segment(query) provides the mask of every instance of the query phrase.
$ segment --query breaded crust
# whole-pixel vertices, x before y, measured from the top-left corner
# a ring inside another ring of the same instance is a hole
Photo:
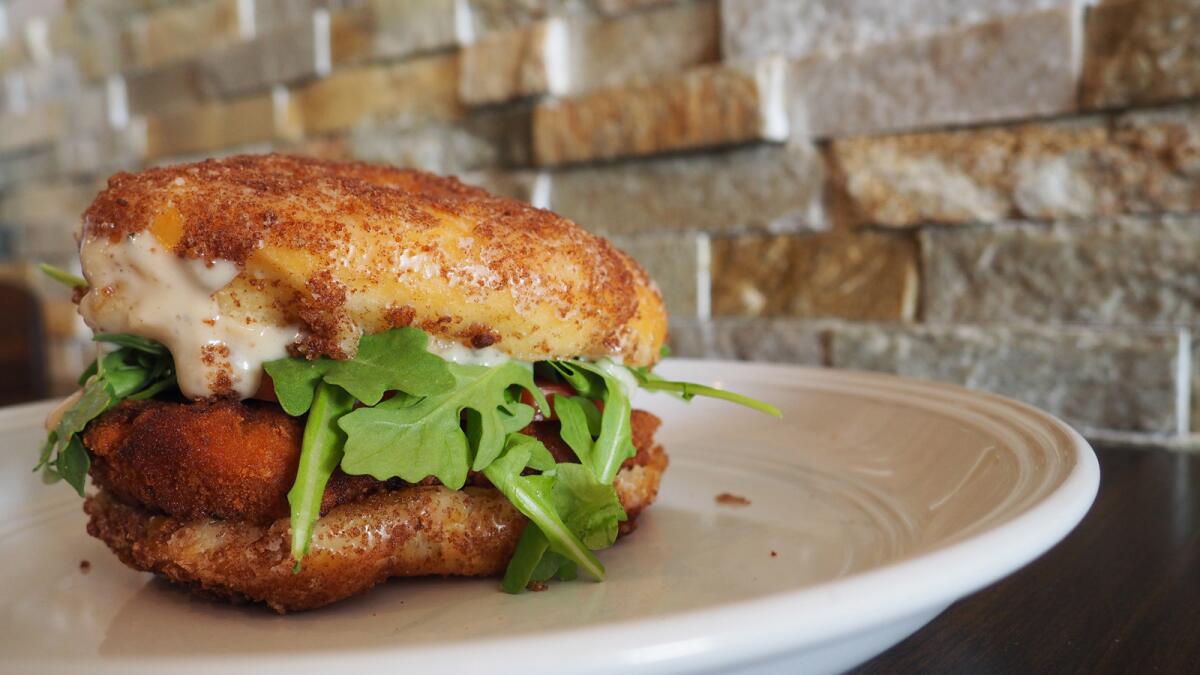
[[[423,172],[356,163],[339,163],[283,156],[242,156],[115,175],[84,215],[84,246],[97,239],[112,241],[148,230],[182,258],[235,262],[241,273],[215,295],[226,315],[301,327],[304,336],[298,350],[309,355],[353,356],[360,335],[412,324],[438,337],[478,348],[493,346],[514,358],[529,361],[555,358],[620,356],[631,366],[656,362],[666,334],[666,319],[660,293],[641,267],[605,240],[548,211]],[[92,289],[91,293],[120,295],[122,288]]]
[[[105,542],[127,566],[159,574],[204,596],[235,601],[262,601],[280,613],[316,608],[354,595],[390,578],[432,575],[491,576],[503,572],[527,520],[494,488],[468,487],[457,492],[439,486],[414,486],[378,493],[333,509],[317,522],[312,547],[299,574],[293,574],[289,548],[290,528],[286,517],[267,526],[208,519],[190,520],[155,515],[144,509],[122,503],[103,491],[85,501],[89,533]],[[615,483],[621,501],[632,519],[655,498],[668,457],[656,446],[650,450],[647,464],[621,469]]]
[[[287,494],[295,480],[303,434],[303,419],[288,416],[277,404],[254,401],[181,402],[150,400],[125,402],[90,423],[82,439],[92,459],[90,472],[95,484],[122,502],[185,520],[216,518],[265,525],[289,515]],[[387,487],[370,476],[350,476],[337,469],[328,481],[322,503],[322,513]],[[626,461],[626,466],[650,463],[659,418],[638,409],[631,414],[632,441],[639,454]],[[524,431],[542,440],[559,461],[578,461],[560,438],[558,422],[546,421],[533,423]],[[481,476],[472,476],[473,482],[485,482]]]
[[[289,514],[287,494],[294,482],[299,462],[304,420],[288,416],[277,404],[253,401],[181,402],[149,400],[124,402],[89,425],[82,439],[92,459],[90,470],[94,483],[123,501],[187,519],[210,517],[268,524]],[[322,513],[382,488],[383,484],[368,476],[349,476],[338,470],[330,478],[323,497]]]

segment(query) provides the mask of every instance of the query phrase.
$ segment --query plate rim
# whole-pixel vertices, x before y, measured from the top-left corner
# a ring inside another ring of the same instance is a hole
[[[376,646],[347,651],[247,654],[194,658],[186,662],[170,656],[112,658],[105,662],[116,670],[201,672],[231,661],[266,672],[369,667],[388,657],[390,667],[439,668],[446,666],[447,653],[454,650],[456,667],[488,666],[494,671],[510,664],[524,673],[551,672],[567,658],[583,673],[620,669],[633,672],[722,667],[752,659],[762,659],[865,632],[922,612],[940,609],[1020,569],[1059,543],[1083,518],[1092,505],[1099,486],[1099,463],[1089,443],[1075,429],[1051,414],[1011,398],[949,383],[876,372],[803,366],[794,364],[671,358],[664,361],[666,368],[705,369],[707,380],[733,369],[741,377],[761,377],[768,384],[780,384],[780,375],[790,374],[791,385],[838,379],[842,383],[939,391],[1008,410],[1015,418],[1036,423],[1061,435],[1075,463],[1058,486],[1015,516],[936,549],[811,586],[716,606],[659,616],[516,636],[442,642],[427,646]],[[0,408],[0,434],[13,418],[46,405],[46,401]],[[51,659],[21,659],[14,664],[65,672],[70,662]],[[530,663],[529,654],[539,654],[540,664]],[[938,575],[922,573],[936,566]]]

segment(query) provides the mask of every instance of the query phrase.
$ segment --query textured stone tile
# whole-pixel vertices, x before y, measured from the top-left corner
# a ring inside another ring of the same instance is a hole
[[[567,95],[623,83],[645,83],[663,75],[718,61],[720,57],[718,6],[716,0],[704,0],[642,11],[608,20],[577,18],[563,22],[565,38],[557,43],[563,48],[549,55],[551,65],[557,76],[548,82],[551,95]]]
[[[561,42],[563,26],[560,21],[545,21],[507,30],[489,33],[462,50],[459,89],[460,100],[469,105],[479,105],[501,103],[546,93],[549,88],[549,66],[553,41]]]
[[[536,22],[550,17],[586,13],[590,9],[587,0],[466,0],[469,23],[473,34],[477,37],[496,31],[506,30]]]
[[[682,0],[592,0],[593,9],[603,15],[619,15],[636,10],[679,3]]]
[[[926,39],[890,44],[848,54],[815,56],[792,62],[790,84],[793,127],[816,137],[832,137],[1059,114],[1075,109],[1078,31],[1073,5],[1060,9],[1016,15],[943,33]]]
[[[550,208],[596,231],[613,234],[660,231],[699,230],[722,232],[753,230],[778,232],[821,227],[826,223],[821,201],[825,175],[820,157],[809,145],[798,143],[706,152],[702,154],[643,160],[561,170],[550,174]]]
[[[147,158],[198,153],[297,135],[299,131],[299,122],[289,101],[268,93],[231,101],[211,103],[171,112],[147,116]]]
[[[1082,97],[1083,104],[1090,107],[1108,107],[1136,103],[1149,103],[1194,97],[1200,93],[1200,42],[1195,38],[1200,32],[1200,4],[1192,0],[1120,0],[1100,3],[1088,11]]]
[[[238,0],[202,0],[194,3],[172,6],[134,17],[130,26],[132,62],[140,67],[150,68],[198,54],[217,45],[228,43],[250,35],[253,29],[244,23],[238,11]]]
[[[204,80],[200,64],[197,60],[174,61],[160,67],[131,71],[124,75],[126,98],[129,114],[138,115],[196,106],[206,99]]]
[[[63,109],[57,104],[18,114],[11,113],[0,115],[0,148],[0,152],[9,152],[49,144],[56,138],[63,128]]]
[[[143,118],[135,118],[126,128],[94,130],[83,133],[59,136],[55,145],[56,166],[60,172],[70,175],[81,175],[108,174],[121,170],[134,170],[139,168],[146,152],[146,126]]]
[[[447,49],[457,45],[455,0],[366,0],[353,7],[332,10],[331,14],[332,58],[335,66],[372,60],[393,59],[429,51]]]
[[[707,288],[701,288],[701,283],[707,283],[708,263],[708,243],[705,237],[691,233],[679,234],[654,234],[638,236],[623,236],[609,238],[613,244],[633,257],[644,267],[661,291],[668,313],[672,316],[695,316],[707,307]]]
[[[1013,397],[1044,409],[1086,429],[1096,428],[1167,433],[1175,431],[1174,382],[1177,341],[1175,333],[1132,332],[1078,328],[1015,328],[1003,325],[945,327],[929,326],[844,325],[833,332],[830,342],[833,367],[884,371],[907,376],[947,381]]]
[[[714,239],[712,243],[712,307],[715,315],[786,315],[812,317],[832,317],[863,320],[896,320],[912,318],[915,310],[917,290],[917,252],[915,242],[908,238],[876,233],[829,232],[809,235],[747,236]]]
[[[784,140],[789,130],[783,108],[783,74],[780,61],[765,61],[752,64],[703,67],[645,85],[603,89],[579,97],[541,103],[534,111],[534,158],[540,165],[548,165],[658,153],[763,140]]]
[[[1188,343],[1187,347],[1190,359],[1190,387],[1189,392],[1190,406],[1188,424],[1184,425],[1195,434],[1200,434],[1200,336],[1194,331],[1189,331],[1184,336]]]
[[[484,169],[476,171],[462,172],[457,176],[463,183],[479,187],[494,194],[513,198],[526,202],[533,202],[533,195],[538,178],[538,173],[533,171]]]
[[[669,340],[672,356],[699,358],[729,359],[800,364],[814,366],[825,365],[826,323],[793,318],[725,317],[702,319],[671,317]]]
[[[852,218],[860,222],[897,226],[995,220],[1008,217],[1042,219],[1200,209],[1200,107],[1178,108],[1137,112],[1115,117],[1092,116],[1061,123],[1039,123],[1005,127],[833,141],[830,151],[840,192],[844,193]]]
[[[938,323],[1009,321],[1119,325],[1200,325],[1200,276],[1196,272],[1196,262],[1200,257],[1200,219],[1189,217],[1168,222],[1160,218],[1090,226],[1032,226],[1010,225],[987,228],[959,228],[922,231],[923,306],[926,319]]]
[[[722,41],[725,58],[755,58],[773,54],[801,57],[817,53],[846,53],[884,44],[924,38],[961,27],[1010,15],[1067,5],[1071,0],[942,0],[919,2],[900,2],[890,0],[722,0],[721,5]]]
[[[14,190],[6,191],[0,201],[0,220],[34,229],[59,227],[69,230],[79,225],[81,215],[97,194],[97,186],[89,183],[65,182],[53,182],[27,185]],[[73,248],[74,241],[68,241],[65,245]]]
[[[295,95],[306,133],[321,133],[340,130],[371,119],[390,119],[397,124],[405,123],[414,125],[434,121],[444,121],[456,118],[460,113],[457,97],[457,60],[454,55],[423,58],[394,64],[366,66],[335,71],[332,75],[296,90]]]
[[[397,125],[386,122],[364,124],[352,130],[349,136],[350,153],[356,158],[418,168],[440,173],[452,173],[492,167],[511,167],[528,165],[530,160],[530,116],[528,110],[485,111],[452,124],[438,123],[416,127],[404,124]]]
[[[454,47],[457,42],[455,23],[456,0],[370,0],[367,5],[372,15],[375,28],[372,41],[372,53],[375,58],[393,58],[424,51]]]
[[[23,151],[18,154],[8,154],[0,164],[0,188],[8,188],[14,185],[25,183],[31,183],[47,179],[57,172],[56,156],[53,148],[48,146],[43,146]]]
[[[260,35],[252,40],[236,43],[204,54],[198,59],[204,92],[217,97],[232,97],[264,91],[277,84],[289,84],[320,75],[329,67],[328,62],[321,64],[322,54],[327,54],[327,35],[311,18],[306,21]]]

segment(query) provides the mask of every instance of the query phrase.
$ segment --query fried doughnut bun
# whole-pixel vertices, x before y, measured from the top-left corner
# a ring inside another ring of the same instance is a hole
[[[533,361],[552,358],[616,357],[633,366],[656,362],[666,335],[666,318],[660,292],[635,260],[566,219],[515,200],[492,195],[451,178],[382,166],[273,155],[241,156],[114,175],[85,214],[83,236],[85,275],[95,283],[97,269],[89,269],[88,242],[105,239],[111,242],[146,231],[182,259],[232,262],[240,273],[215,295],[225,316],[299,327],[301,338],[295,349],[310,356],[353,357],[360,335],[412,324],[442,339],[477,348],[492,346],[514,359]],[[90,302],[121,303],[119,282],[92,292]]]

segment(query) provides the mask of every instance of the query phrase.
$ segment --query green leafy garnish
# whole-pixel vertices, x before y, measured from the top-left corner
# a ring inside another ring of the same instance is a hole
[[[315,524],[318,518],[326,484],[342,459],[345,435],[337,424],[339,419],[353,408],[354,399],[339,386],[323,382],[318,385],[303,436],[300,459],[296,479],[288,494],[292,532],[291,552],[295,562],[294,571],[299,572],[302,558],[308,553]]]
[[[698,396],[725,400],[777,417],[782,417],[781,411],[773,405],[736,393],[700,384],[684,382],[668,381],[656,378],[643,380],[639,376],[639,386],[644,389],[652,391],[662,391],[676,394],[686,401]]]
[[[64,411],[61,418],[48,435],[35,470],[44,469],[48,481],[64,480],[82,496],[90,460],[78,436],[91,421],[124,400],[146,398],[176,385],[173,362],[166,348],[155,342],[127,334],[98,334],[94,340],[119,345],[118,349],[100,358],[84,372],[88,375],[74,404]]]
[[[601,415],[600,432],[592,448],[591,465],[599,482],[607,484],[613,481],[622,463],[637,452],[632,444],[630,420],[632,410],[630,401],[622,389],[621,383],[605,369],[593,363],[578,361],[556,362],[556,368],[567,375],[572,385],[582,379],[587,381],[589,398],[598,397],[604,402],[604,409]],[[597,385],[597,380],[603,384]]]
[[[589,549],[563,521],[556,508],[554,493],[555,477],[546,474],[534,475],[521,475],[531,459],[530,445],[541,443],[531,437],[513,433],[506,442],[504,452],[483,470],[484,474],[500,492],[504,494],[514,506],[531,521],[530,527],[537,527],[547,542],[548,549],[579,565],[598,582],[604,579],[604,567]],[[523,566],[528,564],[532,556],[525,555],[521,562]],[[512,573],[514,577],[519,576],[519,570]],[[523,588],[525,584],[520,584],[516,590]]]
[[[39,270],[52,279],[72,289],[79,288],[87,288],[89,285],[86,279],[50,264],[41,262],[38,266]]]
[[[447,362],[426,350],[428,335],[419,329],[408,327],[362,337],[356,357],[349,360],[284,358],[264,364],[265,371],[272,377],[277,398],[287,414],[298,416],[307,411],[312,402],[317,383],[322,380],[339,386],[365,405],[375,406],[387,391],[399,391],[419,396],[443,392],[455,385]]]
[[[469,469],[482,470],[503,452],[505,434],[516,429],[513,420],[519,414],[532,420],[532,410],[527,416],[522,412],[529,407],[511,401],[505,396],[509,389],[516,387],[529,391],[542,409],[546,408],[543,395],[534,385],[532,372],[515,361],[492,367],[446,364],[455,381],[454,387],[444,392],[420,398],[396,397],[371,408],[361,408],[343,417],[340,423],[348,435],[342,467],[347,473],[370,475],[380,480],[398,477],[408,482],[418,482],[431,474],[450,489],[460,489],[465,482]],[[477,414],[478,436],[472,445],[460,423],[464,410]]]

